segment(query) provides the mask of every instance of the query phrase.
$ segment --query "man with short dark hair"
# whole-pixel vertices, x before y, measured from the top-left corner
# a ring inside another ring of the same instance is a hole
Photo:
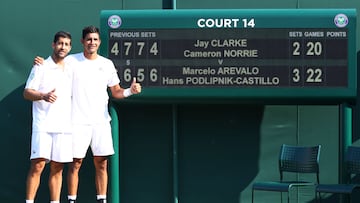
[[[108,112],[108,100],[109,98],[107,88],[111,90],[111,96],[119,99],[127,97],[141,92],[141,86],[134,80],[130,88],[126,89],[121,88],[119,84],[120,81],[114,65],[112,61],[98,54],[98,50],[100,46],[101,42],[99,29],[94,26],[88,26],[83,29],[81,42],[83,46],[83,52],[77,54],[69,55],[66,60],[70,61],[74,66],[73,103],[73,133],[74,139],[73,146],[74,160],[71,164],[68,175],[69,191],[69,199],[75,199],[78,187],[78,173],[89,146],[91,147],[95,169],[95,182],[97,194],[97,199],[99,203],[106,203],[107,196],[108,172],[107,174],[108,164],[108,157],[114,153],[110,122],[111,118]]]
[[[51,203],[60,203],[60,197],[62,182],[62,176],[64,163],[72,162],[73,158],[72,148],[68,149],[72,144],[72,137],[71,130],[72,126],[71,119],[71,105],[73,72],[71,66],[64,60],[71,49],[71,36],[69,32],[60,31],[55,34],[52,46],[53,50],[52,55],[45,60],[42,65],[34,65],[27,80],[23,94],[25,99],[32,101],[32,122],[31,155],[30,153],[31,165],[28,174],[26,184],[26,203],[33,203],[39,186],[42,172],[47,162],[50,162],[49,186]]]

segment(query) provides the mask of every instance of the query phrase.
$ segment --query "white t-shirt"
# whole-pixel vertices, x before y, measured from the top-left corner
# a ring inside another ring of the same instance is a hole
[[[96,60],[89,60],[85,58],[83,53],[72,54],[66,57],[66,61],[70,63],[73,67],[74,72],[73,83],[73,115],[72,119],[74,124],[100,124],[109,122],[111,118],[108,112],[108,102],[109,98],[107,89],[120,83],[120,81],[114,65],[112,61],[99,55]]]
[[[47,93],[55,89],[55,94],[57,95],[57,99],[54,103],[50,103],[43,100],[33,101],[32,107],[33,121],[32,128],[33,132],[46,132],[71,133],[71,113],[72,81],[73,72],[71,66],[66,63],[63,70],[57,66],[50,56],[44,61],[43,65],[35,65],[32,69],[25,86],[26,89],[33,89],[43,93]]]

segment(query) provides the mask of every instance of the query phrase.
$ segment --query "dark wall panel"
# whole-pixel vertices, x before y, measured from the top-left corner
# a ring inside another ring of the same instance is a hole
[[[166,203],[171,202],[173,197],[172,154],[172,109],[171,105],[130,105],[121,104],[117,106],[119,116],[119,132],[120,138],[118,143],[120,156],[120,198],[121,202],[126,202],[139,203],[143,202]]]

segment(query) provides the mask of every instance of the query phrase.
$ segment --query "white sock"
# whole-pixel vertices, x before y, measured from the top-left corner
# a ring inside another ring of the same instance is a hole
[[[60,203],[60,201],[50,201],[50,203]]]
[[[97,195],[97,200],[104,199],[106,199],[106,195]]]
[[[34,200],[26,200],[26,203],[34,203]]]
[[[76,200],[77,196],[75,195],[68,195],[68,200]]]

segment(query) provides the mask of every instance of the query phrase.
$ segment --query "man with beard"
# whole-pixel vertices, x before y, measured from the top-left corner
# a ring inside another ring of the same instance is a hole
[[[55,34],[52,46],[53,50],[52,55],[45,60],[42,65],[34,65],[27,80],[23,94],[25,99],[32,101],[32,120],[31,151],[30,157],[31,165],[28,174],[26,184],[26,203],[33,203],[40,183],[41,174],[46,164],[50,162],[49,186],[51,203],[60,203],[60,197],[62,182],[62,176],[64,163],[72,162],[73,158],[72,149],[72,134],[71,111],[73,71],[70,65],[64,60],[71,49],[71,36],[69,32],[60,31]]]

